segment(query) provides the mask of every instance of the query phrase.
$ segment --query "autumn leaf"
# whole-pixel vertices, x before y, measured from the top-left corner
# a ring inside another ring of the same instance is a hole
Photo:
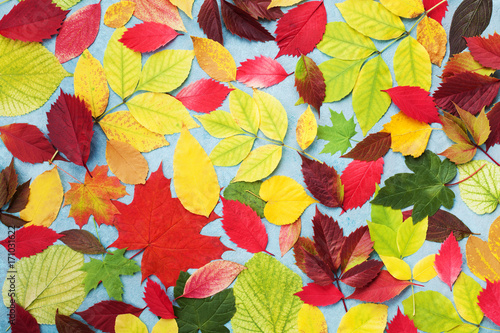
[[[154,22],[163,24],[167,25],[176,30],[186,31],[183,23],[178,11],[177,7],[173,5],[170,1],[156,0],[130,0],[136,4],[136,7],[134,12],[134,16],[141,20],[145,22]]]
[[[146,325],[137,317],[131,314],[121,314],[116,317],[114,328],[116,333],[148,333],[148,329]]]
[[[148,174],[149,168],[147,161],[136,148],[127,143],[114,140],[108,140],[106,147],[106,160],[110,169],[123,183],[132,184],[144,184]]]
[[[470,139],[467,133],[467,128],[464,122],[460,119],[448,113],[444,113],[440,118],[443,125],[443,130],[448,137],[457,143],[448,148],[440,154],[448,158],[453,162],[457,164],[462,164],[470,161],[476,154],[476,148]],[[463,114],[467,114],[473,118],[475,117],[463,110]]]
[[[71,230],[66,230],[59,233],[61,236],[60,240],[69,247],[75,251],[86,254],[102,254],[106,253],[106,250],[100,242],[94,235],[89,232],[85,230],[75,229],[69,229]]]
[[[136,4],[131,1],[120,1],[109,6],[106,11],[104,17],[103,21],[106,26],[113,28],[119,28],[125,25],[132,17],[135,10]]]
[[[230,52],[219,43],[210,39],[194,37],[191,37],[197,61],[202,69],[211,77],[219,81],[226,82],[232,81],[236,79],[236,72],[237,70],[235,62]]]
[[[436,213],[428,218],[428,228],[427,233],[426,240],[436,242],[442,243],[450,234],[452,231],[454,236],[457,241],[461,240],[467,237],[472,234],[471,230],[456,216],[446,211],[439,209]]]
[[[423,0],[423,3],[425,11],[427,11],[427,16],[435,20],[441,24],[442,20],[447,12],[448,2],[447,0],[441,3],[441,1],[439,0]],[[432,11],[428,10],[432,9]]]
[[[394,316],[392,320],[388,323],[387,333],[396,333],[400,332],[411,333],[418,333],[417,329],[414,324],[412,320],[410,319],[400,311],[400,309],[398,306],[398,310],[396,316]]]
[[[272,86],[281,82],[290,75],[285,70],[281,64],[273,59],[262,55],[252,59],[248,59],[240,64],[240,65],[237,69],[237,73],[236,80],[243,83],[249,87],[260,88],[266,88]]]
[[[424,7],[421,1],[417,0],[412,0],[402,3],[398,1],[388,0],[382,0],[381,3],[383,6],[396,15],[406,18],[414,18],[418,16],[424,12]]]
[[[429,90],[432,82],[432,67],[429,55],[425,48],[415,39],[409,36],[403,39],[402,39],[397,48],[394,57],[394,72],[396,80],[399,86],[418,86],[425,90]]]
[[[398,86],[384,91],[389,94],[389,95],[396,106],[406,115],[421,122],[431,123],[436,122],[440,123],[439,114],[435,104],[427,91],[419,87],[411,86]]]
[[[447,47],[447,37],[446,32],[442,25],[432,18],[427,16],[425,16],[419,23],[417,27],[417,41],[424,46],[428,53],[431,61],[434,65],[440,66],[445,55]]]
[[[471,210],[478,214],[492,213],[495,210],[500,200],[500,192],[495,185],[500,176],[500,167],[490,162],[479,160],[474,160],[472,161],[458,166],[460,177],[459,181],[463,181],[459,185],[460,193],[463,201]]]
[[[500,316],[499,307],[500,305],[498,300],[500,293],[499,282],[492,282],[488,280],[486,286],[477,297],[479,306],[486,316],[493,321],[496,325],[500,325]]]
[[[307,103],[314,107],[318,112],[318,116],[320,113],[320,108],[325,97],[325,91],[326,87],[323,75],[320,69],[312,59],[304,55],[303,54],[299,60],[298,60],[295,71],[295,87],[296,87],[300,97]]]
[[[233,182],[239,181],[252,182],[260,180],[270,175],[277,167],[282,157],[282,146],[272,144],[268,144],[257,148],[250,152],[250,153],[242,162],[235,177],[232,181]]]
[[[274,40],[274,37],[252,16],[242,9],[224,0],[221,0],[221,12],[224,23],[227,29],[233,34],[251,41],[260,41],[262,42]]]
[[[453,287],[453,297],[458,313],[466,320],[474,324],[479,325],[483,319],[484,315],[478,303],[478,296],[482,290],[481,285],[463,272],[461,272]]]
[[[143,53],[148,52],[152,52],[167,44],[179,35],[181,35],[169,26],[164,24],[152,22],[143,22],[125,31],[119,41],[123,43],[125,46],[134,51]]]
[[[455,75],[461,73],[469,71],[475,73],[483,75],[488,75],[492,74],[496,70],[484,67],[473,58],[470,52],[461,52],[450,57],[446,64],[441,76],[444,83],[447,79],[447,78]]]
[[[462,261],[462,254],[459,247],[458,243],[454,237],[452,232],[450,235],[443,243],[440,248],[439,252],[436,256],[434,265],[439,278],[449,286],[451,291],[453,284],[458,277],[461,271]]]
[[[40,333],[40,327],[35,318],[27,311],[15,302],[15,308],[16,320],[12,323],[11,327],[12,333],[23,333],[27,332],[34,333]]]
[[[271,94],[255,89],[253,91],[253,99],[257,105],[259,116],[260,114],[259,129],[269,138],[280,142],[284,142],[288,126],[288,119],[286,110],[279,100]]]
[[[15,246],[14,251],[9,251],[12,245],[8,246],[13,243],[13,239],[8,237],[0,241],[0,243],[10,254],[14,255],[18,258],[29,257],[43,251],[49,246],[52,245],[62,236],[51,229],[42,226],[32,225],[18,230],[15,234]]]
[[[498,242],[500,231],[500,221],[498,218],[491,224],[487,243],[476,236],[470,236],[466,245],[466,252],[467,264],[471,272],[483,281],[496,281],[500,280],[500,268]]]
[[[283,13],[280,8],[271,8],[271,0],[234,0],[235,5],[244,10],[256,19],[261,19],[273,21],[278,19],[282,17]]]
[[[325,286],[318,285],[313,283],[309,283],[301,289],[303,290],[294,294],[294,295],[299,296],[304,303],[316,306],[325,306],[337,303],[341,299],[345,297],[340,290],[332,284]]]
[[[437,273],[434,268],[435,254],[431,254],[419,260],[415,265],[412,272],[414,280],[421,282],[427,282],[437,276]]]
[[[258,197],[254,195],[260,192],[262,181],[251,182],[253,183],[243,182],[234,182],[229,184],[224,190],[223,195],[226,200],[235,200],[240,202],[245,205],[249,206],[253,210],[262,218],[264,217],[264,213],[265,201]]]
[[[318,307],[307,304],[303,304],[298,314],[298,325],[299,333],[327,333],[328,331],[327,323],[323,314]]]
[[[293,223],[286,225],[281,225],[280,230],[279,240],[281,255],[282,257],[293,247],[298,240],[300,236],[302,223],[300,218]]]
[[[379,132],[370,134],[361,141],[352,149],[348,153],[341,156],[341,157],[346,158],[351,158],[356,160],[365,161],[369,162],[377,160],[382,157],[387,153],[390,148],[391,144],[391,134],[384,132]]]
[[[218,42],[219,42],[222,46],[224,42],[223,38],[222,27],[218,4],[216,0],[204,0],[203,4],[201,5],[197,20],[200,27],[207,36],[208,38]]]
[[[338,331],[343,332],[353,332],[357,331],[371,333],[381,332],[385,329],[387,322],[387,311],[388,305],[367,303],[365,304],[359,304],[349,309],[349,310],[342,318],[339,325]]]
[[[314,141],[316,137],[318,128],[316,119],[309,106],[308,106],[306,110],[302,113],[297,122],[296,131],[296,139],[299,146],[302,150],[307,149]]]
[[[173,307],[172,303],[160,285],[152,280],[148,279],[147,284],[145,290],[143,299],[152,313],[162,318],[166,319],[170,319],[175,318]]]
[[[337,113],[330,109],[332,126],[318,126],[318,138],[328,142],[320,153],[329,153],[332,155],[339,151],[343,154],[351,145],[350,140],[356,133],[355,129],[356,125],[353,117],[347,121],[343,113]]]
[[[491,110],[486,114],[490,125],[491,132],[488,138],[485,143],[486,145],[487,150],[493,146],[499,143],[500,143],[500,127],[499,129],[500,121],[500,103],[499,105],[498,103],[493,106]]]
[[[364,287],[360,288],[356,288],[354,292],[346,298],[359,300],[365,302],[385,302],[399,295],[404,289],[412,284],[411,282],[399,280],[395,278],[386,270],[381,270],[378,276],[370,283]]]
[[[130,313],[138,317],[142,312],[144,310],[123,302],[111,300],[105,300],[93,305],[86,310],[74,313],[84,318],[83,319],[88,323],[97,329],[107,332],[114,333],[115,322],[117,315]]]
[[[73,332],[86,333],[93,333],[93,331],[85,324],[79,321],[68,316],[59,314],[58,310],[56,310],[55,320],[55,324],[57,329],[59,333],[69,333]]]
[[[384,161],[382,157],[377,160],[370,162],[353,160],[344,170],[341,176],[341,181],[344,186],[344,195],[343,210],[348,210],[360,207],[375,193],[375,187],[380,181],[383,170]]]
[[[208,113],[220,107],[227,96],[233,89],[228,87],[223,84],[211,79],[201,79],[191,83],[178,92],[175,97],[188,109],[193,110],[197,112]]]
[[[325,90],[325,97],[324,102],[333,102],[341,100],[349,94],[353,89],[360,72],[360,70],[364,60],[351,60],[331,59],[322,63],[318,66],[322,73],[325,80],[326,87]]]

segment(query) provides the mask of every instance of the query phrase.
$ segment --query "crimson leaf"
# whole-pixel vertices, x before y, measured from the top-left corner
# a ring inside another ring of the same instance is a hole
[[[207,36],[209,38],[222,44],[223,44],[223,40],[222,27],[219,9],[217,4],[217,0],[204,0],[199,12],[198,19],[198,23],[201,28]]]
[[[230,32],[243,38],[253,41],[267,41],[274,40],[274,38],[258,21],[245,11],[225,0],[221,0],[221,11],[223,20],[225,25]]]
[[[344,189],[340,179],[340,177],[334,168],[329,166],[324,163],[308,159],[300,154],[302,161],[302,171],[307,188],[315,198],[319,200],[321,204],[330,207],[339,207],[342,205],[344,193]]]
[[[369,161],[374,161],[385,155],[389,151],[391,144],[391,134],[384,132],[377,132],[369,135],[356,145],[351,151],[345,154],[340,157],[347,158],[351,158],[357,160],[371,162]]]

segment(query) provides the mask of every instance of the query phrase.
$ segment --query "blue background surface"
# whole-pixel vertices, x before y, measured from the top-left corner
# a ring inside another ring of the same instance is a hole
[[[306,108],[306,104],[294,106],[299,97],[294,85],[293,74],[279,84],[263,90],[278,98],[287,111],[289,123],[285,144],[298,148],[295,140],[295,129],[298,118]],[[274,58],[279,51],[275,42],[251,42],[231,34],[223,27],[225,46],[232,55],[237,65],[246,60],[262,55]],[[474,233],[480,233],[482,239],[487,239],[489,226],[499,214],[498,209],[491,214],[476,215],[461,200],[458,186],[452,186],[456,197],[454,207],[450,211],[466,223]],[[331,209],[318,204],[320,211],[337,219],[347,235],[370,219],[370,205],[366,203],[363,207],[342,214],[339,208]],[[179,134],[165,136],[171,145],[143,154],[149,163],[150,172],[157,170],[161,163],[166,177],[172,178],[172,157]],[[178,37],[163,49],[193,49],[190,36],[206,37],[196,22],[202,0],[196,0],[193,7],[193,21],[180,11],[187,33]],[[280,227],[264,221],[269,237],[268,251],[289,268],[301,276],[304,285],[312,281],[297,268],[292,250],[281,259],[278,240]],[[45,105],[27,115],[16,117],[0,117],[0,126],[16,122],[37,125],[45,134],[47,121],[46,114],[59,95],[59,88]],[[222,242],[236,251],[225,252],[222,258],[244,264],[252,255],[244,250],[237,248],[224,233],[219,219],[204,227],[202,234],[221,237]],[[141,274],[137,273],[133,276],[121,276],[124,287],[123,301],[142,308],[146,303],[142,300],[145,283],[141,284]],[[304,185],[300,168],[301,162],[297,152],[284,148],[282,160],[273,175],[286,175]],[[106,165],[105,154],[106,138],[100,127],[96,125],[88,164],[90,171],[97,165]],[[329,109],[344,113],[347,119],[353,116],[351,94],[340,102],[326,103],[322,106],[318,125],[331,125]],[[339,158],[340,154],[319,154],[326,142],[318,139],[306,151],[341,172],[351,160]],[[408,171],[401,154],[390,151],[384,158],[384,172],[382,176],[381,187],[386,179],[396,173]],[[33,165],[15,160],[15,166],[21,182],[34,178],[51,167],[46,163]],[[102,24],[97,39],[89,49],[93,56],[102,61],[107,42],[114,30]],[[336,332],[339,322],[345,312],[341,303],[320,308],[327,320],[329,332]],[[73,218],[68,218],[69,206],[63,206],[51,227],[57,231],[77,228]],[[191,131],[208,154],[220,140],[212,137],[201,127]],[[439,153],[451,144],[442,131],[438,130],[432,133],[428,146],[433,152]],[[412,267],[420,259],[429,254],[437,253],[440,244],[425,241],[424,245],[416,254],[404,259]],[[79,309],[81,311],[102,300],[109,299],[102,284],[95,290],[91,291]],[[422,287],[416,287],[415,292],[425,290],[436,290],[453,300],[452,292],[436,277]],[[236,173],[238,167],[216,167],[220,186],[227,186]],[[311,205],[302,216],[302,236],[309,237],[313,235],[311,221],[316,205]],[[103,225],[98,230],[104,247],[110,245],[119,235],[114,227]],[[389,320],[394,316],[402,301],[412,294],[408,287],[396,298],[386,303],[389,307]],[[188,84],[202,78],[208,78],[194,59],[188,79],[173,95]],[[59,166],[83,182],[85,169],[70,163],[57,161]],[[328,22],[344,21],[334,3],[342,1],[325,1]],[[483,35],[492,34],[498,26],[500,3],[495,0],[491,22]],[[392,104],[384,117],[368,133],[378,132],[399,110]],[[283,56],[277,59],[289,73],[293,72],[298,58]],[[448,33],[453,13],[460,2],[451,0],[443,25]],[[0,169],[5,168],[10,162],[12,156],[0,142]],[[5,280],[7,251],[0,247],[0,282]],[[151,330],[158,318],[146,309],[140,317]],[[382,56],[393,73],[392,61],[397,43],[384,52]],[[432,93],[438,86],[442,69],[432,65]],[[64,78],[60,87],[64,92],[74,94],[73,77]],[[331,58],[316,49],[308,55],[318,64]],[[7,308],[0,306],[0,330],[4,331],[7,327]],[[72,179],[60,171],[64,191],[69,190]],[[8,3],[0,6],[0,14],[6,14],[17,2],[12,0]],[[128,185],[127,190],[129,195],[119,200],[128,204],[132,199],[135,187]],[[73,74],[78,57],[62,65],[69,72]],[[120,103],[120,98],[111,91],[108,109]],[[84,6],[98,2],[84,0],[71,9],[71,13]],[[276,28],[276,22],[263,22],[264,26],[273,34]],[[42,43],[54,53],[55,37]],[[43,333],[57,332],[55,326],[41,325]],[[500,158],[500,145],[490,149],[490,155]],[[82,228],[96,234],[92,219]],[[0,239],[7,237],[7,228],[0,224]],[[102,4],[102,18],[108,6],[117,1],[106,1]],[[237,82],[232,83],[237,87],[251,94],[251,89]],[[133,17],[125,26],[130,28],[141,21]],[[355,140],[360,141],[364,138],[358,125]],[[343,284],[342,290],[348,296],[353,289]],[[349,309],[360,302],[353,300],[346,300]],[[459,241],[465,261],[465,240]],[[495,327],[486,317],[482,326]],[[408,30],[416,20],[404,20]],[[475,158],[489,160],[482,153],[478,152]],[[389,42],[377,43],[378,50],[382,49]],[[221,206],[220,202],[214,211],[221,216]],[[220,109],[229,111],[227,100]],[[168,288],[168,294],[173,300],[173,288]],[[463,271],[472,276],[464,262]],[[151,54],[143,54],[143,64]],[[261,140],[256,140],[256,146],[266,143]],[[129,251],[126,256],[130,257],[137,251]],[[140,263],[142,254],[133,259]],[[443,65],[449,57],[448,49]],[[440,128],[438,124],[432,124],[433,128]],[[485,283],[476,278],[484,288]],[[124,105],[116,110],[127,109]],[[415,38],[416,29],[411,33]],[[191,115],[197,114],[190,110]]]

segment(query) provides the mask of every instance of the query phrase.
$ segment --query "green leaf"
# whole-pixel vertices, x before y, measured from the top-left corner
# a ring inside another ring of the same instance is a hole
[[[273,257],[263,253],[256,253],[245,265],[248,269],[241,272],[234,286],[234,293],[236,301],[236,313],[231,321],[234,333],[261,332],[278,332],[282,333],[297,332],[297,317],[303,302],[294,294],[302,290],[302,281],[300,277]]]
[[[339,151],[343,154],[350,146],[351,148],[350,140],[356,133],[355,128],[354,117],[347,121],[343,113],[337,113],[330,109],[332,126],[318,126],[318,138],[328,142],[320,153],[329,153],[332,155]]]
[[[140,270],[140,266],[135,261],[128,259],[123,256],[126,250],[127,249],[118,249],[110,253],[107,253],[103,261],[90,258],[90,262],[84,264],[82,268],[87,274],[84,281],[85,291],[87,293],[94,289],[102,282],[109,296],[119,301],[122,301],[123,288],[123,284],[120,279],[119,275],[132,275]]]
[[[417,252],[421,248],[425,241],[428,227],[428,219],[426,218],[419,222],[414,224],[411,216],[402,223],[397,232],[397,244],[401,257],[406,257]]]
[[[10,304],[9,288],[12,281],[7,279],[14,275],[15,283],[15,299],[17,303],[28,311],[36,319],[39,324],[55,324],[56,309],[61,314],[69,316],[79,308],[83,301],[86,294],[84,290],[83,283],[86,273],[80,270],[84,262],[84,256],[66,246],[60,245],[52,245],[42,252],[30,257],[21,258],[14,266],[15,273],[8,273],[2,290],[4,303],[8,308]]]
[[[283,142],[287,131],[288,124],[288,120],[286,111],[278,99],[267,93],[254,89],[253,98],[257,105],[260,115],[260,130],[269,138],[278,141]]]
[[[404,307],[404,312],[409,318],[413,320],[418,329],[431,333],[437,333],[450,330],[455,327],[463,323],[456,312],[454,307],[451,301],[443,295],[435,291],[422,291],[414,294],[415,310],[413,308],[413,298],[411,295],[405,300],[402,303]]]
[[[224,138],[239,134],[243,134],[244,132],[236,123],[234,119],[230,113],[220,110],[216,110],[208,114],[197,116],[195,116],[202,124],[206,131],[212,136],[218,138]]]
[[[350,61],[348,60],[332,59],[322,63],[318,66],[322,72],[325,80],[326,88],[326,94],[324,102],[333,102],[341,100],[351,92],[359,75],[361,67],[365,59]]]
[[[320,51],[330,56],[344,60],[354,60],[365,59],[375,52],[377,52],[375,45],[371,39],[353,29],[346,22],[331,22],[326,25],[326,29],[322,39],[318,44],[317,47]]]
[[[353,108],[364,136],[372,128],[385,113],[391,104],[391,99],[388,94],[382,91],[392,88],[392,77],[388,67],[380,55],[365,63],[362,68],[353,90]]]
[[[471,277],[462,272],[461,272],[454,285],[453,286],[453,295],[455,304],[459,314],[466,320],[471,323],[479,325],[483,319],[484,315],[478,304],[478,295],[483,290],[479,283],[477,282]]]
[[[179,333],[198,333],[199,329],[203,333],[224,333],[229,331],[224,325],[232,318],[235,312],[235,298],[233,294],[233,289],[230,288],[222,291],[210,297],[201,299],[187,298],[182,297],[177,300],[178,307],[174,305],[174,312],[179,329]],[[183,294],[185,284],[191,274],[181,271],[174,290],[174,297],[178,297]]]
[[[260,119],[258,106],[252,97],[248,94],[239,89],[235,89],[229,93],[229,105],[231,114],[238,125],[244,130],[254,134],[257,134],[259,127]]]
[[[64,78],[70,75],[61,65],[55,56],[39,43],[26,43],[21,41],[17,41],[0,36],[0,75],[1,79],[0,88],[0,116],[16,116],[25,114],[37,109],[45,104]]]
[[[388,305],[367,303],[365,304],[360,304],[351,308],[342,318],[339,325],[338,332],[352,333],[356,332],[371,333],[380,333],[384,331],[387,323],[387,313]]]
[[[134,92],[141,73],[141,53],[132,51],[120,42],[118,41],[127,29],[123,27],[115,30],[108,43],[105,52],[104,50],[103,66],[109,85],[114,92],[123,99],[129,96]]]
[[[479,327],[469,324],[464,324],[466,323],[459,325],[456,327],[446,332],[449,333],[478,333],[479,331]]]
[[[382,40],[387,40],[395,38],[399,36],[405,32],[405,27],[400,18],[392,13],[379,3],[372,0],[348,0],[341,3],[336,4],[347,24],[361,33],[372,38]]]
[[[412,216],[414,223],[420,221],[427,216],[432,216],[442,205],[449,209],[453,206],[455,196],[452,190],[448,188],[445,184],[451,181],[456,175],[456,166],[446,158],[443,162],[435,153],[426,150],[421,156],[416,159],[408,156],[404,159],[408,168],[414,172],[414,174],[406,173],[400,173],[393,176],[385,181],[385,187],[381,188],[378,194],[370,203],[393,207],[395,209],[402,209],[414,205]]]
[[[61,9],[66,10],[80,2],[82,0],[53,0],[52,2],[58,5]]]
[[[462,199],[471,210],[477,214],[484,214],[493,212],[500,201],[500,177],[500,168],[493,163],[482,160],[476,160],[465,164],[458,166],[460,177],[459,181],[463,181],[459,185],[460,192]],[[487,164],[471,178],[470,176],[480,168],[483,164]],[[468,177],[470,178],[464,181]]]
[[[239,181],[253,182],[254,181],[260,180],[270,175],[276,168],[281,160],[282,152],[282,147],[274,144],[269,144],[256,148],[244,159],[239,168],[235,177],[232,181],[234,182]]]
[[[369,229],[371,239],[374,243],[373,248],[379,255],[384,256],[399,257],[400,255],[397,243],[397,232],[385,225],[371,222],[367,222]]]
[[[154,92],[169,92],[179,87],[187,78],[191,69],[192,60],[194,59],[194,51],[190,50],[164,50],[151,55],[145,64],[141,74],[137,90],[144,90]]]
[[[397,232],[397,231],[403,222],[403,216],[401,210],[395,210],[390,207],[386,207],[381,205],[377,205],[371,204],[371,222],[384,225],[390,228],[394,231]],[[376,192],[377,194],[379,189],[378,188]]]
[[[418,86],[427,91],[430,89],[432,81],[432,71],[430,58],[426,49],[416,40],[412,36],[408,36],[400,41],[394,56],[394,72],[396,80],[399,86]]]
[[[263,181],[250,182],[252,183],[244,182],[238,182],[230,183],[225,189],[223,195],[225,199],[230,200],[236,200],[250,207],[262,218],[264,217],[264,209],[266,202],[259,197],[258,196]]]
[[[211,152],[209,157],[215,166],[233,166],[239,164],[242,160],[246,158],[252,149],[255,138],[245,135],[238,135],[223,139],[217,144]]]

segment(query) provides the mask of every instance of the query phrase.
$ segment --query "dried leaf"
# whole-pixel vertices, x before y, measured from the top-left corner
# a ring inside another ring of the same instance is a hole
[[[129,21],[133,14],[135,10],[136,4],[133,2],[124,0],[113,4],[108,7],[105,13],[103,21],[105,25],[111,28],[119,28],[125,25]]]
[[[211,77],[219,81],[226,82],[232,81],[236,79],[236,73],[237,69],[233,58],[229,51],[219,43],[210,39],[194,37],[191,37],[196,57],[201,68]]]
[[[425,16],[419,23],[417,27],[417,41],[424,46],[428,53],[432,63],[440,67],[443,59],[445,55],[447,47],[447,37],[446,32],[442,25],[432,18],[427,16]]]
[[[103,254],[107,251],[95,236],[86,230],[74,229],[59,232],[61,236],[60,240],[65,244],[75,251],[86,254]]]

